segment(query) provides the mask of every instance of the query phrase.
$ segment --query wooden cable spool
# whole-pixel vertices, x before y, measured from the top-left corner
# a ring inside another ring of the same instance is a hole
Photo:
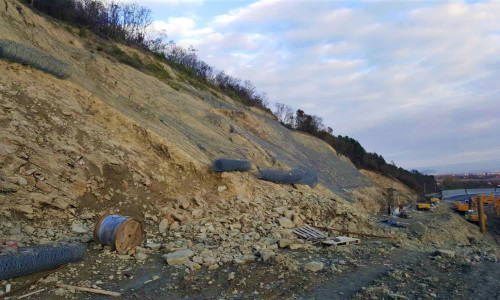
[[[109,212],[100,217],[100,218],[96,223],[94,227],[94,239],[100,244],[109,246],[121,253],[125,252],[138,246],[141,244],[145,237],[145,233],[143,224],[134,218],[116,215],[111,212]],[[112,226],[109,228],[100,228],[102,226]],[[106,236],[110,234],[114,236]],[[103,230],[106,229],[107,233]],[[98,230],[102,229],[101,232]],[[113,223],[112,221],[117,221]]]

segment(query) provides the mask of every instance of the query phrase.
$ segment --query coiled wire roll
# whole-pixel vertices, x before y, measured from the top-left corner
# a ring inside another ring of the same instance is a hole
[[[144,239],[145,235],[143,224],[133,218],[125,216],[116,215],[110,212],[102,216],[95,225],[94,230],[94,239],[99,243],[106,246],[110,246],[114,250],[116,250],[121,253],[134,248],[140,245]]]
[[[97,234],[97,239],[101,244],[105,245],[110,246],[114,249],[116,240],[115,239],[117,231],[122,223],[128,219],[128,217],[121,216],[117,215],[109,215],[103,219],[98,229]]]

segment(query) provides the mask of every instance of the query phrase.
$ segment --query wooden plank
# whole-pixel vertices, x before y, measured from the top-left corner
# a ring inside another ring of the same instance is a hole
[[[68,285],[60,283],[55,286],[59,287],[76,290],[105,295],[116,297],[122,296],[120,295],[122,294],[118,293],[109,291],[98,289],[88,288]]]

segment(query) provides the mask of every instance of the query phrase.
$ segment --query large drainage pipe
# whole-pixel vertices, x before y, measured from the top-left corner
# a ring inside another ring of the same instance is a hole
[[[246,172],[250,170],[251,166],[250,162],[246,160],[242,160],[222,159],[218,159],[213,162],[212,167],[213,171],[218,172],[231,172],[233,171]]]
[[[85,247],[82,245],[69,245],[55,244],[53,245],[44,245],[22,248],[19,249],[13,253],[5,255],[0,255],[0,281],[7,279],[26,275],[47,270],[55,269],[65,264],[79,261],[83,259],[85,252]]]
[[[259,172],[257,176],[259,179],[276,183],[283,184],[305,184],[313,188],[317,185],[318,181],[317,175],[313,172],[296,169],[294,169],[287,171],[267,169]]]

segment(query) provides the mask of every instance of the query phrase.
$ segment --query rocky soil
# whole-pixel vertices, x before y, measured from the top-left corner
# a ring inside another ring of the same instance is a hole
[[[260,181],[250,173],[215,174],[209,168],[210,156],[201,144],[192,142],[193,137],[203,136],[217,154],[244,152],[245,156],[266,166],[284,167],[272,154],[247,137],[230,132],[231,126],[251,127],[259,118],[249,120],[250,110],[243,114],[243,119],[233,120],[236,112],[214,110],[210,103],[197,96],[195,89],[179,92],[150,76],[91,52],[85,41],[26,9],[21,14],[11,5],[0,13],[0,37],[28,41],[74,65],[72,80],[60,80],[29,67],[0,60],[0,240],[14,240],[20,247],[64,241],[86,245],[86,257],[82,262],[69,265],[30,287],[23,286],[47,272],[1,281],[0,288],[11,286],[17,296],[40,289],[45,290],[28,299],[98,299],[106,297],[57,287],[61,283],[121,292],[124,299],[353,299],[417,299],[438,298],[443,299],[498,298],[498,217],[491,215],[491,234],[481,235],[475,225],[467,222],[444,202],[429,212],[418,212],[408,207],[409,219],[392,218],[380,213],[387,204],[387,188],[395,188],[395,205],[415,202],[416,195],[398,182],[371,172],[363,172],[375,185],[345,189],[342,193],[357,201],[352,203],[322,185],[315,187],[281,185]],[[146,225],[146,238],[141,246],[123,253],[117,253],[93,241],[92,230],[100,215],[110,211],[139,219]],[[361,238],[361,244],[333,247],[326,247],[299,239],[292,231],[303,224],[388,236],[392,239]],[[335,155],[335,151],[314,138],[297,136],[297,140],[318,152]],[[164,115],[176,116],[178,128],[161,123],[154,113],[159,111]],[[262,122],[253,132],[264,137],[280,135]],[[339,185],[351,185],[338,169],[326,170]],[[354,169],[352,178],[364,183],[367,179]],[[179,133],[190,123],[190,137]],[[475,285],[479,277],[483,284],[481,290]]]

